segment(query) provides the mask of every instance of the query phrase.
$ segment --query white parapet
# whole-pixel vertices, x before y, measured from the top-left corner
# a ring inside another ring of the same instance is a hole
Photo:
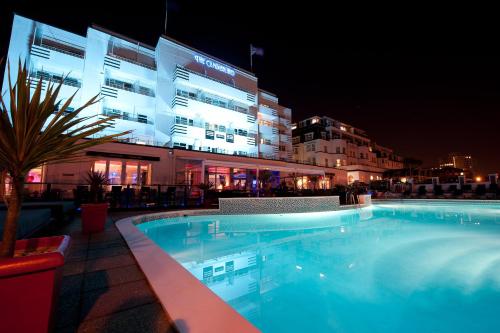
[[[255,198],[219,198],[219,206],[220,214],[272,214],[295,213],[318,212],[339,210],[340,205],[338,196],[322,196],[318,197],[277,197]]]

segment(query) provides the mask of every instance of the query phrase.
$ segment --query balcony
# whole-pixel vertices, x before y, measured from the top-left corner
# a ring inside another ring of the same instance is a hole
[[[115,79],[110,78],[106,78],[105,81],[105,85],[111,87],[118,89],[124,90],[135,93],[151,97],[155,97],[155,94],[153,90],[149,88],[139,85],[141,84],[135,83],[131,83],[122,81]]]
[[[207,104],[222,108],[229,110],[238,112],[242,114],[254,116],[251,108],[247,109],[236,105],[230,101],[228,102],[224,101],[213,96],[207,96],[209,95],[201,96],[194,93],[188,93],[177,88],[177,93],[175,97],[172,105],[178,105],[180,100],[190,99],[196,101]]]
[[[53,38],[49,38],[45,36],[39,36],[34,38],[33,46],[37,46],[43,48],[55,51],[83,59],[85,55],[85,50],[83,47],[68,42]]]
[[[64,86],[65,85],[80,88],[81,86],[81,81],[75,78],[69,77],[65,77],[62,75],[56,74],[41,70],[36,70],[30,73],[30,78],[35,81],[37,81],[41,79],[48,82],[49,81],[53,83],[58,84],[62,82]]]
[[[236,87],[234,83],[225,82],[180,66],[177,66],[174,74],[173,81],[176,82],[217,95],[223,96],[223,98],[230,100],[235,100],[246,105],[255,105],[255,101],[256,99],[255,94],[250,91],[244,90],[238,87]]]
[[[152,120],[148,119],[148,115],[138,114],[134,114],[136,113],[131,114],[128,112],[124,112],[120,110],[104,107],[101,113],[101,114],[105,116],[116,117],[114,118],[130,121],[146,124],[153,125],[154,123]]]
[[[151,54],[148,54],[137,49],[133,49],[110,41],[108,49],[107,55],[114,58],[137,65],[151,70],[156,71],[157,67],[155,56]]]

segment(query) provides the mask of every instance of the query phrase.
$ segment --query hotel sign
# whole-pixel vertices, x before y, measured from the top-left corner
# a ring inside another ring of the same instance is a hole
[[[195,61],[209,68],[212,68],[226,74],[228,74],[232,76],[235,76],[235,71],[229,67],[212,60],[199,55],[195,55],[194,57]]]

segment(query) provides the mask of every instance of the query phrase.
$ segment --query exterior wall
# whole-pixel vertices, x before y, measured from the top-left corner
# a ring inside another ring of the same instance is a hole
[[[294,128],[292,142],[293,142],[294,162],[301,163],[341,168],[347,171],[348,182],[358,181],[367,182],[381,178],[384,171],[390,169],[398,169],[403,168],[402,157],[395,154],[391,149],[378,145],[370,140],[364,131],[328,117],[319,117],[315,116],[301,121],[291,126]]]
[[[314,165],[292,163],[291,126],[291,110],[280,105],[276,95],[258,89],[257,78],[252,74],[166,37],[162,35],[154,48],[98,27],[88,28],[86,36],[81,36],[16,15],[14,19],[8,57],[11,64],[17,64],[18,59],[25,60],[33,79],[49,78],[54,82],[63,82],[60,95],[63,102],[76,93],[70,106],[75,109],[94,96],[99,96],[100,100],[83,111],[80,116],[117,116],[113,125],[101,134],[108,134],[131,130],[132,134],[125,138],[125,143],[112,143],[90,149],[87,156],[78,163],[43,166],[43,181],[50,183],[81,184],[86,172],[95,167],[95,161],[104,161],[101,167],[109,173],[111,162],[121,163],[123,173],[115,180],[125,182],[123,174],[128,167],[147,165],[147,184],[172,184],[186,180],[183,175],[192,165],[202,171],[188,180],[195,183],[205,181],[205,167],[210,163],[221,166],[243,165],[247,168],[275,170],[284,174],[296,174],[302,176],[304,184],[310,184],[309,175],[318,175],[327,186],[347,183],[347,172],[336,167],[349,164],[346,153],[336,154],[334,144],[342,145],[342,152],[348,145],[344,142],[320,137],[319,145],[325,145],[326,149]],[[17,76],[17,66],[12,66],[11,77]],[[7,87],[8,75],[4,75],[3,87]],[[142,176],[136,175],[136,184]]]
[[[277,97],[269,93],[258,91],[256,76],[162,35],[154,48],[98,27],[88,28],[85,38],[72,33],[16,15],[14,19],[8,58],[11,64],[17,64],[18,59],[26,59],[31,76],[63,80],[61,75],[70,73],[68,78],[64,80],[60,95],[63,101],[77,92],[70,106],[75,108],[98,94],[102,99],[82,112],[81,116],[116,116],[113,126],[100,134],[116,133],[128,130],[133,132],[125,139],[131,143],[135,143],[208,152],[283,160],[291,160],[290,130],[291,110],[279,105]],[[266,119],[276,126],[259,130],[258,118]],[[17,66],[12,66],[11,77],[17,76]],[[8,80],[5,74],[4,88]]]

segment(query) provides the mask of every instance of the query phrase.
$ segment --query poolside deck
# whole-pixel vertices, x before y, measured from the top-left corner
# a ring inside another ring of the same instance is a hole
[[[80,220],[77,216],[70,224],[50,234],[69,234],[72,238],[72,244],[63,272],[63,277],[54,332],[176,332],[168,317],[162,308],[122,237],[114,225],[116,220],[126,217],[140,214],[145,212],[117,212],[110,213],[104,233],[89,235],[83,235],[80,230]]]

